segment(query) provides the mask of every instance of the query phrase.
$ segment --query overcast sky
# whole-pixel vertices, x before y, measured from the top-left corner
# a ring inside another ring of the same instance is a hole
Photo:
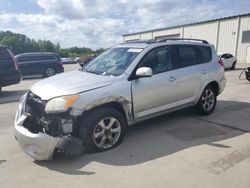
[[[38,39],[43,39],[50,40],[55,43],[59,42],[62,47],[83,46],[95,49],[101,47],[108,47],[118,43],[122,42],[122,35],[129,33],[183,24],[217,18],[246,13],[250,13],[250,0],[240,0],[236,1],[228,0],[161,0],[0,0],[0,31],[10,30],[10,31],[24,34],[31,38]]]

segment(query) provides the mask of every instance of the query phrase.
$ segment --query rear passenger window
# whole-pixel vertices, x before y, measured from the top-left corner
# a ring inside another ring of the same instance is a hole
[[[38,61],[42,61],[55,60],[55,57],[51,55],[28,55],[26,56],[22,56],[17,58],[18,60],[18,62],[23,62]]]
[[[177,46],[176,50],[177,60],[176,65],[177,63],[177,67],[181,68],[184,67],[196,65],[210,62],[212,58],[212,55],[211,48],[206,46],[200,46],[194,45],[196,46],[190,45],[184,45],[182,46]]]
[[[176,63],[180,66],[177,67],[185,67],[199,64],[200,59],[199,58],[197,50],[194,46],[178,46],[177,49],[178,62]]]

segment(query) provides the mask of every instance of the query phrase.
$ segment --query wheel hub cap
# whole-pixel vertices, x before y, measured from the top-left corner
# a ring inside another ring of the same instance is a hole
[[[94,129],[93,134],[93,139],[94,143],[98,148],[105,149],[109,148],[116,144],[120,137],[121,133],[121,126],[118,120],[112,117],[108,117],[103,119],[98,123]]]

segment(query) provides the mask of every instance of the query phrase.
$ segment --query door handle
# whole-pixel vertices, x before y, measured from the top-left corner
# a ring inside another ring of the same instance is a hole
[[[168,78],[169,83],[170,82],[174,82],[176,79],[176,78],[171,76],[171,77]]]
[[[207,71],[206,70],[202,70],[202,74],[207,74]]]

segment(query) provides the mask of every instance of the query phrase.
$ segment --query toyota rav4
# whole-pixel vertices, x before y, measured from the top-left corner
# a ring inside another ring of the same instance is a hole
[[[150,118],[188,107],[195,107],[198,113],[202,115],[208,115],[212,113],[216,106],[217,97],[224,89],[226,82],[223,64],[218,58],[214,46],[203,40],[193,39],[163,39],[159,40],[136,41],[124,43],[109,49],[97,57],[81,69],[55,76],[41,81],[32,86],[30,90],[21,98],[19,107],[16,114],[15,123],[15,136],[23,151],[36,160],[51,160],[56,150],[68,154],[78,154],[85,150],[91,152],[103,151],[113,148],[121,143],[124,137],[127,127]]]

